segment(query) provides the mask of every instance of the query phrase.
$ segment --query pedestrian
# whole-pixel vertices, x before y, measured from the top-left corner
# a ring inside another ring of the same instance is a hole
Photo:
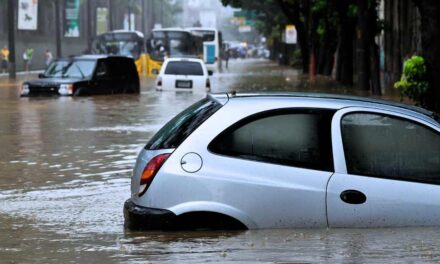
[[[8,48],[5,46],[1,49],[0,53],[1,61],[1,69],[2,73],[4,73],[8,70],[9,56],[10,53]]]
[[[53,60],[53,56],[50,50],[48,49],[46,49],[45,54],[45,61],[46,67],[48,67],[52,61]]]
[[[32,61],[33,55],[34,50],[32,48],[28,48],[24,51],[23,55],[23,59],[25,67],[25,71],[28,72],[29,72],[30,66]]]
[[[225,63],[225,68],[228,69],[228,64],[230,56],[229,50],[228,48],[225,52],[225,57],[224,55]]]

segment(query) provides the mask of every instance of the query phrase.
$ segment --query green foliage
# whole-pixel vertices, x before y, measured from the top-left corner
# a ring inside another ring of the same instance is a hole
[[[353,4],[352,4],[350,5],[349,6],[348,16],[352,18],[358,17],[357,16],[358,12],[358,8],[359,9],[357,5]]]
[[[299,49],[295,49],[292,54],[291,57],[291,66],[296,67],[300,67],[302,64],[302,57],[301,50]]]
[[[426,106],[426,94],[429,87],[426,76],[426,66],[423,58],[419,56],[414,56],[409,59],[405,61],[404,66],[403,73],[400,80],[394,84],[394,87],[399,90],[402,97],[405,96],[415,101],[416,104],[420,106]]]

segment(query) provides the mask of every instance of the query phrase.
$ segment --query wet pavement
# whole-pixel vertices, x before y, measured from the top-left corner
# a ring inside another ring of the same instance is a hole
[[[124,230],[122,208],[124,201],[129,197],[130,174],[138,152],[164,123],[186,107],[205,96],[206,91],[182,92],[156,92],[151,81],[144,80],[141,95],[98,96],[79,98],[19,98],[17,85],[25,76],[16,83],[4,78],[0,79],[0,263],[7,263],[186,263],[225,262],[299,263],[320,262],[332,263],[440,262],[440,235],[435,228],[391,229],[265,230],[234,232],[131,232]],[[347,93],[349,89],[334,84],[323,78],[311,85],[296,70],[281,67],[263,60],[232,60],[229,69],[212,77],[213,92],[236,91],[318,91]],[[397,98],[394,91],[387,91],[385,97]],[[364,92],[349,92],[357,94],[368,94]]]

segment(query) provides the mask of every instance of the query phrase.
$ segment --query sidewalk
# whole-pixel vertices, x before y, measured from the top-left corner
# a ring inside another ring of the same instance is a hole
[[[26,71],[17,72],[16,75],[18,76],[33,75],[37,74],[42,73],[45,71],[43,70],[32,70],[34,71],[24,72]],[[9,76],[9,73],[5,72],[7,73],[0,73],[0,78],[4,78]]]

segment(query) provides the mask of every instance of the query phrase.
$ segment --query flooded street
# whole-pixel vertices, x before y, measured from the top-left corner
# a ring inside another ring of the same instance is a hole
[[[295,263],[326,262],[331,263],[440,262],[440,235],[437,228],[379,229],[263,230],[235,232],[129,232],[124,230],[122,209],[124,201],[130,196],[130,176],[138,151],[142,149],[155,132],[177,113],[207,95],[205,91],[183,92],[156,92],[152,82],[144,79],[141,95],[116,95],[73,98],[18,98],[18,86],[2,77],[0,86],[0,263],[181,263],[230,262]],[[340,88],[319,79],[313,86],[300,77],[296,70],[280,67],[264,60],[231,60],[229,69],[212,77],[212,92],[223,92],[233,90],[246,92],[263,91],[307,91],[346,92],[347,88]],[[384,98],[396,98],[396,92],[387,91]],[[360,92],[354,94],[368,94]]]

